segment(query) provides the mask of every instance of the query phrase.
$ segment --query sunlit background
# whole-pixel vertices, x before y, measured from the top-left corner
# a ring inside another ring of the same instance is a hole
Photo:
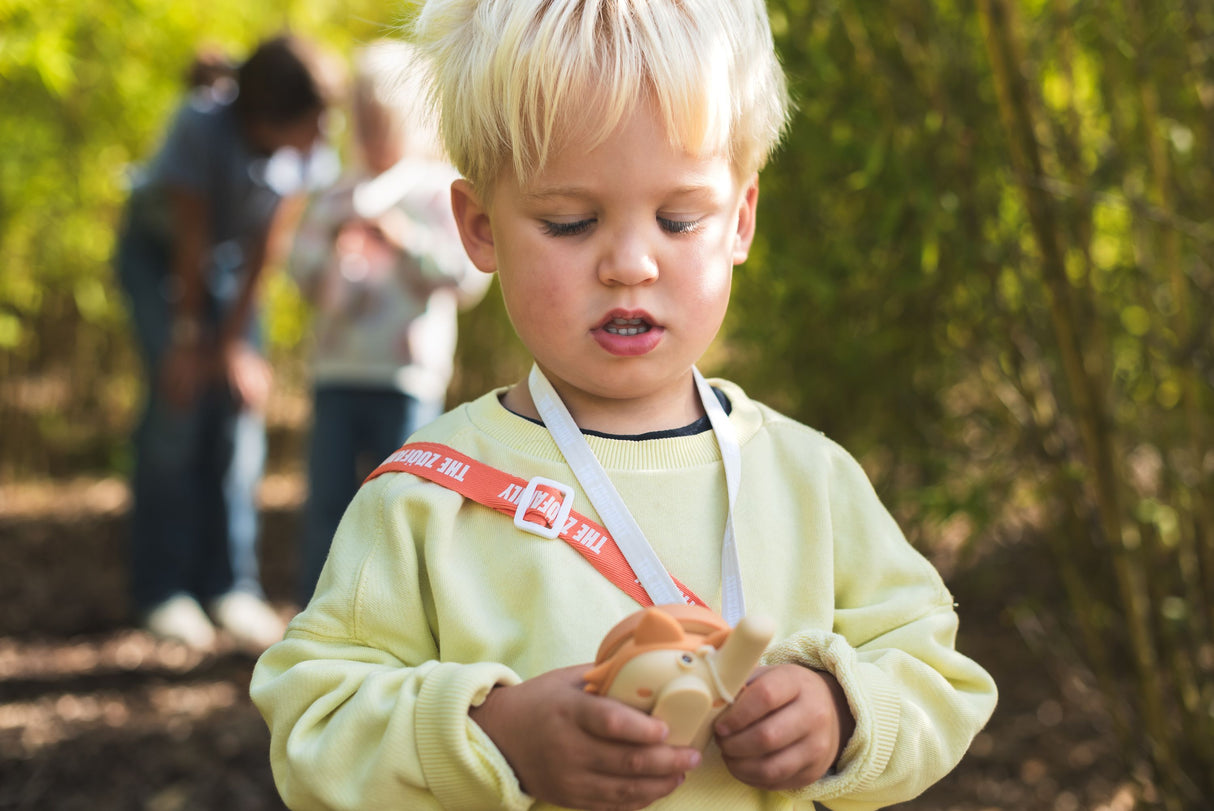
[[[992,670],[1004,694],[999,710],[958,771],[905,809],[1208,810],[1214,796],[1214,242],[1214,5],[1198,0],[890,0],[878,3],[771,0],[772,24],[797,105],[787,142],[762,175],[758,245],[736,275],[731,317],[703,367],[839,441],[859,457],[912,541],[942,569],[960,604],[963,649]],[[268,735],[245,693],[252,661],[233,650],[201,657],[130,629],[123,568],[130,430],[140,398],[139,366],[109,256],[130,170],[155,149],[197,50],[217,46],[236,56],[285,25],[340,54],[398,28],[405,6],[356,0],[179,3],[169,0],[0,0],[0,809],[279,809],[266,762]],[[277,377],[271,404],[271,465],[262,493],[264,574],[271,598],[288,611],[308,414],[309,311],[283,274],[270,280],[270,336]],[[453,403],[516,379],[527,363],[494,292],[463,318]],[[347,138],[338,115],[332,128],[339,145]]]

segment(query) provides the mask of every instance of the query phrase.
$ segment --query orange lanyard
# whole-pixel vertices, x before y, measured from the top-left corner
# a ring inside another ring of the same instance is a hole
[[[516,526],[525,531],[548,538],[559,537],[576,550],[609,580],[643,606],[653,606],[653,601],[638,580],[631,566],[606,528],[571,509],[573,494],[571,488],[538,476],[529,481],[489,466],[440,443],[417,442],[407,444],[391,455],[367,477],[366,482],[388,472],[410,473],[455,491],[465,497],[513,518]],[[686,586],[674,578],[674,582],[687,604],[708,606]]]

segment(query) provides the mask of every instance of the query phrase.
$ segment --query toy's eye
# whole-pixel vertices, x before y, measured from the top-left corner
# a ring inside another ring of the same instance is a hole
[[[685,666],[690,666],[694,664],[694,657],[689,653],[685,653],[680,657],[681,663]]]

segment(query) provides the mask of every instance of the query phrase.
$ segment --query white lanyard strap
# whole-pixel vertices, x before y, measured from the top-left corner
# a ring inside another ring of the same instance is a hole
[[[528,381],[531,397],[546,427],[608,530],[654,604],[684,603],[683,596],[659,559],[583,436],[561,399],[537,365],[533,365]],[[746,613],[735,540],[732,515],[740,479],[740,449],[733,427],[715,395],[697,370],[692,368],[696,387],[718,442],[725,470],[728,504],[722,548],[722,616],[732,626]]]
[[[716,438],[722,458],[727,490],[727,511],[722,546],[722,616],[732,628],[745,614],[745,601],[735,536],[733,516],[740,484],[741,466],[740,445],[734,428],[717,397],[698,370],[693,367],[693,376],[703,404]]]

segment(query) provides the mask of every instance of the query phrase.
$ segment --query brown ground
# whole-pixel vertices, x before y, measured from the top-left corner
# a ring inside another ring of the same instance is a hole
[[[229,648],[203,657],[126,627],[122,557],[126,517],[126,490],[119,481],[62,482],[52,487],[0,487],[0,811],[266,811],[283,808],[274,790],[266,758],[268,735],[246,692],[253,659]],[[991,670],[1001,687],[1001,701],[994,717],[957,770],[917,800],[897,807],[903,811],[1122,811],[1147,807],[1117,758],[1099,702],[1080,677],[1039,656],[1027,642],[1041,637],[1033,611],[1017,610],[1024,578],[1038,569],[1031,549],[1021,548],[998,564],[992,559],[950,577],[964,617],[959,647]],[[292,548],[300,490],[298,479],[280,475],[265,485],[265,581],[270,595],[288,613]]]

